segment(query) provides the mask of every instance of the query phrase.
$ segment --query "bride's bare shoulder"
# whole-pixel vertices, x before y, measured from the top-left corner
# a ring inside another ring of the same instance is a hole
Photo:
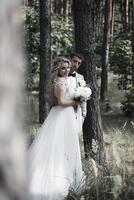
[[[67,82],[67,79],[63,77],[58,77],[55,81],[55,86],[61,86],[59,85],[63,86],[66,86]]]

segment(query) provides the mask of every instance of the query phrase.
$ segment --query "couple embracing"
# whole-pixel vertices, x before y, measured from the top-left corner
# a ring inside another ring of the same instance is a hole
[[[71,55],[71,61],[63,57],[59,57],[54,61],[50,78],[50,85],[51,97],[54,103],[54,105],[51,109],[46,119],[41,127],[30,148],[28,153],[29,157],[29,171],[30,175],[29,192],[31,200],[64,200],[70,191],[74,192],[78,194],[84,191],[85,185],[85,176],[82,167],[80,151],[79,138],[79,134],[82,130],[82,124],[84,119],[86,115],[86,102],[91,94],[91,91],[85,87],[84,79],[82,75],[78,74],[77,71],[80,66],[83,59],[81,55],[75,53]],[[77,87],[80,90],[76,90]]]

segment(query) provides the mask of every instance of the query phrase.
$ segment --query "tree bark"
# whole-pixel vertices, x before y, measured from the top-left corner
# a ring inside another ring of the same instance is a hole
[[[111,20],[111,28],[110,33],[111,37],[110,35],[110,41],[112,42],[110,42],[112,46],[113,41],[114,29],[115,13],[115,0],[112,0],[112,7]]]
[[[95,155],[96,160],[100,163],[103,163],[105,159],[105,154],[103,140],[103,134],[101,120],[99,103],[98,96],[98,88],[96,79],[95,60],[95,56],[94,49],[95,51],[94,24],[94,0],[74,0],[73,3],[73,14],[74,18],[75,36],[75,46],[76,52],[78,52],[84,55],[84,61],[80,69],[80,73],[84,75],[86,82],[89,83],[92,90],[92,95],[91,99],[87,104],[87,116],[85,120],[83,129],[84,133],[84,143],[86,156],[87,158],[92,149],[92,140],[95,139],[97,145],[97,152]]]
[[[127,30],[128,24],[128,0],[121,0],[121,13],[122,19],[123,29],[126,33]]]
[[[49,74],[50,67],[51,61],[51,38],[50,34],[51,30],[51,4],[50,0],[40,0],[40,74],[39,93],[39,122],[42,123],[47,115],[49,110],[49,100],[47,97],[48,78]]]
[[[111,2],[113,1],[109,0],[105,0],[105,16],[104,29],[103,38],[102,55],[102,65],[101,82],[101,89],[100,93],[101,101],[105,101],[107,97],[108,87],[108,73],[109,57],[110,40],[110,34],[111,18],[111,13],[112,7]]]
[[[67,19],[68,17],[68,1],[67,0],[63,0],[63,17]]]
[[[55,0],[54,3],[54,11],[55,15],[60,16],[62,15],[62,1],[60,0]]]
[[[72,0],[68,0],[68,17],[72,17]]]
[[[128,0],[124,0],[124,7],[125,19],[124,24],[126,30],[128,26]]]
[[[100,9],[100,0],[97,0],[95,4],[95,29],[96,29],[96,36],[95,37],[98,39],[99,39],[99,36],[100,36],[100,14],[102,13],[100,12],[102,10]],[[100,41],[98,40],[98,41]]]
[[[134,87],[134,0],[132,2],[132,25],[131,23],[132,31],[131,35],[132,49],[132,54],[133,52],[132,59],[133,60],[132,63],[133,67],[132,68],[132,84]]]
[[[22,26],[22,13],[20,12],[22,3],[21,1],[17,0],[12,1],[8,0],[2,0],[0,8],[0,72],[0,200],[23,200],[27,198],[27,180],[28,175],[26,171],[26,148],[24,130],[24,101],[23,97],[24,93],[24,76],[25,66],[22,48],[23,41],[22,40],[22,35],[23,31]]]

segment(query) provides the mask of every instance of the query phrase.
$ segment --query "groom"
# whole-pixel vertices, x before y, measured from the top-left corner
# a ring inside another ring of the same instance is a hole
[[[76,81],[75,84],[76,89],[79,85],[79,81],[84,80],[84,79],[83,75],[82,75],[77,72],[81,64],[84,59],[85,58],[81,55],[77,53],[73,53],[70,55],[71,61],[70,59],[71,63],[72,67],[71,66],[71,71],[69,75],[74,77]],[[88,103],[85,102],[81,103],[81,111],[82,123],[84,122],[87,112],[87,104]]]

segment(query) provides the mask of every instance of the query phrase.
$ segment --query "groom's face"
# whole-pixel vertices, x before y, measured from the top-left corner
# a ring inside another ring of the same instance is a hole
[[[80,66],[82,61],[79,57],[75,56],[71,59],[72,70],[75,71],[77,71]]]

